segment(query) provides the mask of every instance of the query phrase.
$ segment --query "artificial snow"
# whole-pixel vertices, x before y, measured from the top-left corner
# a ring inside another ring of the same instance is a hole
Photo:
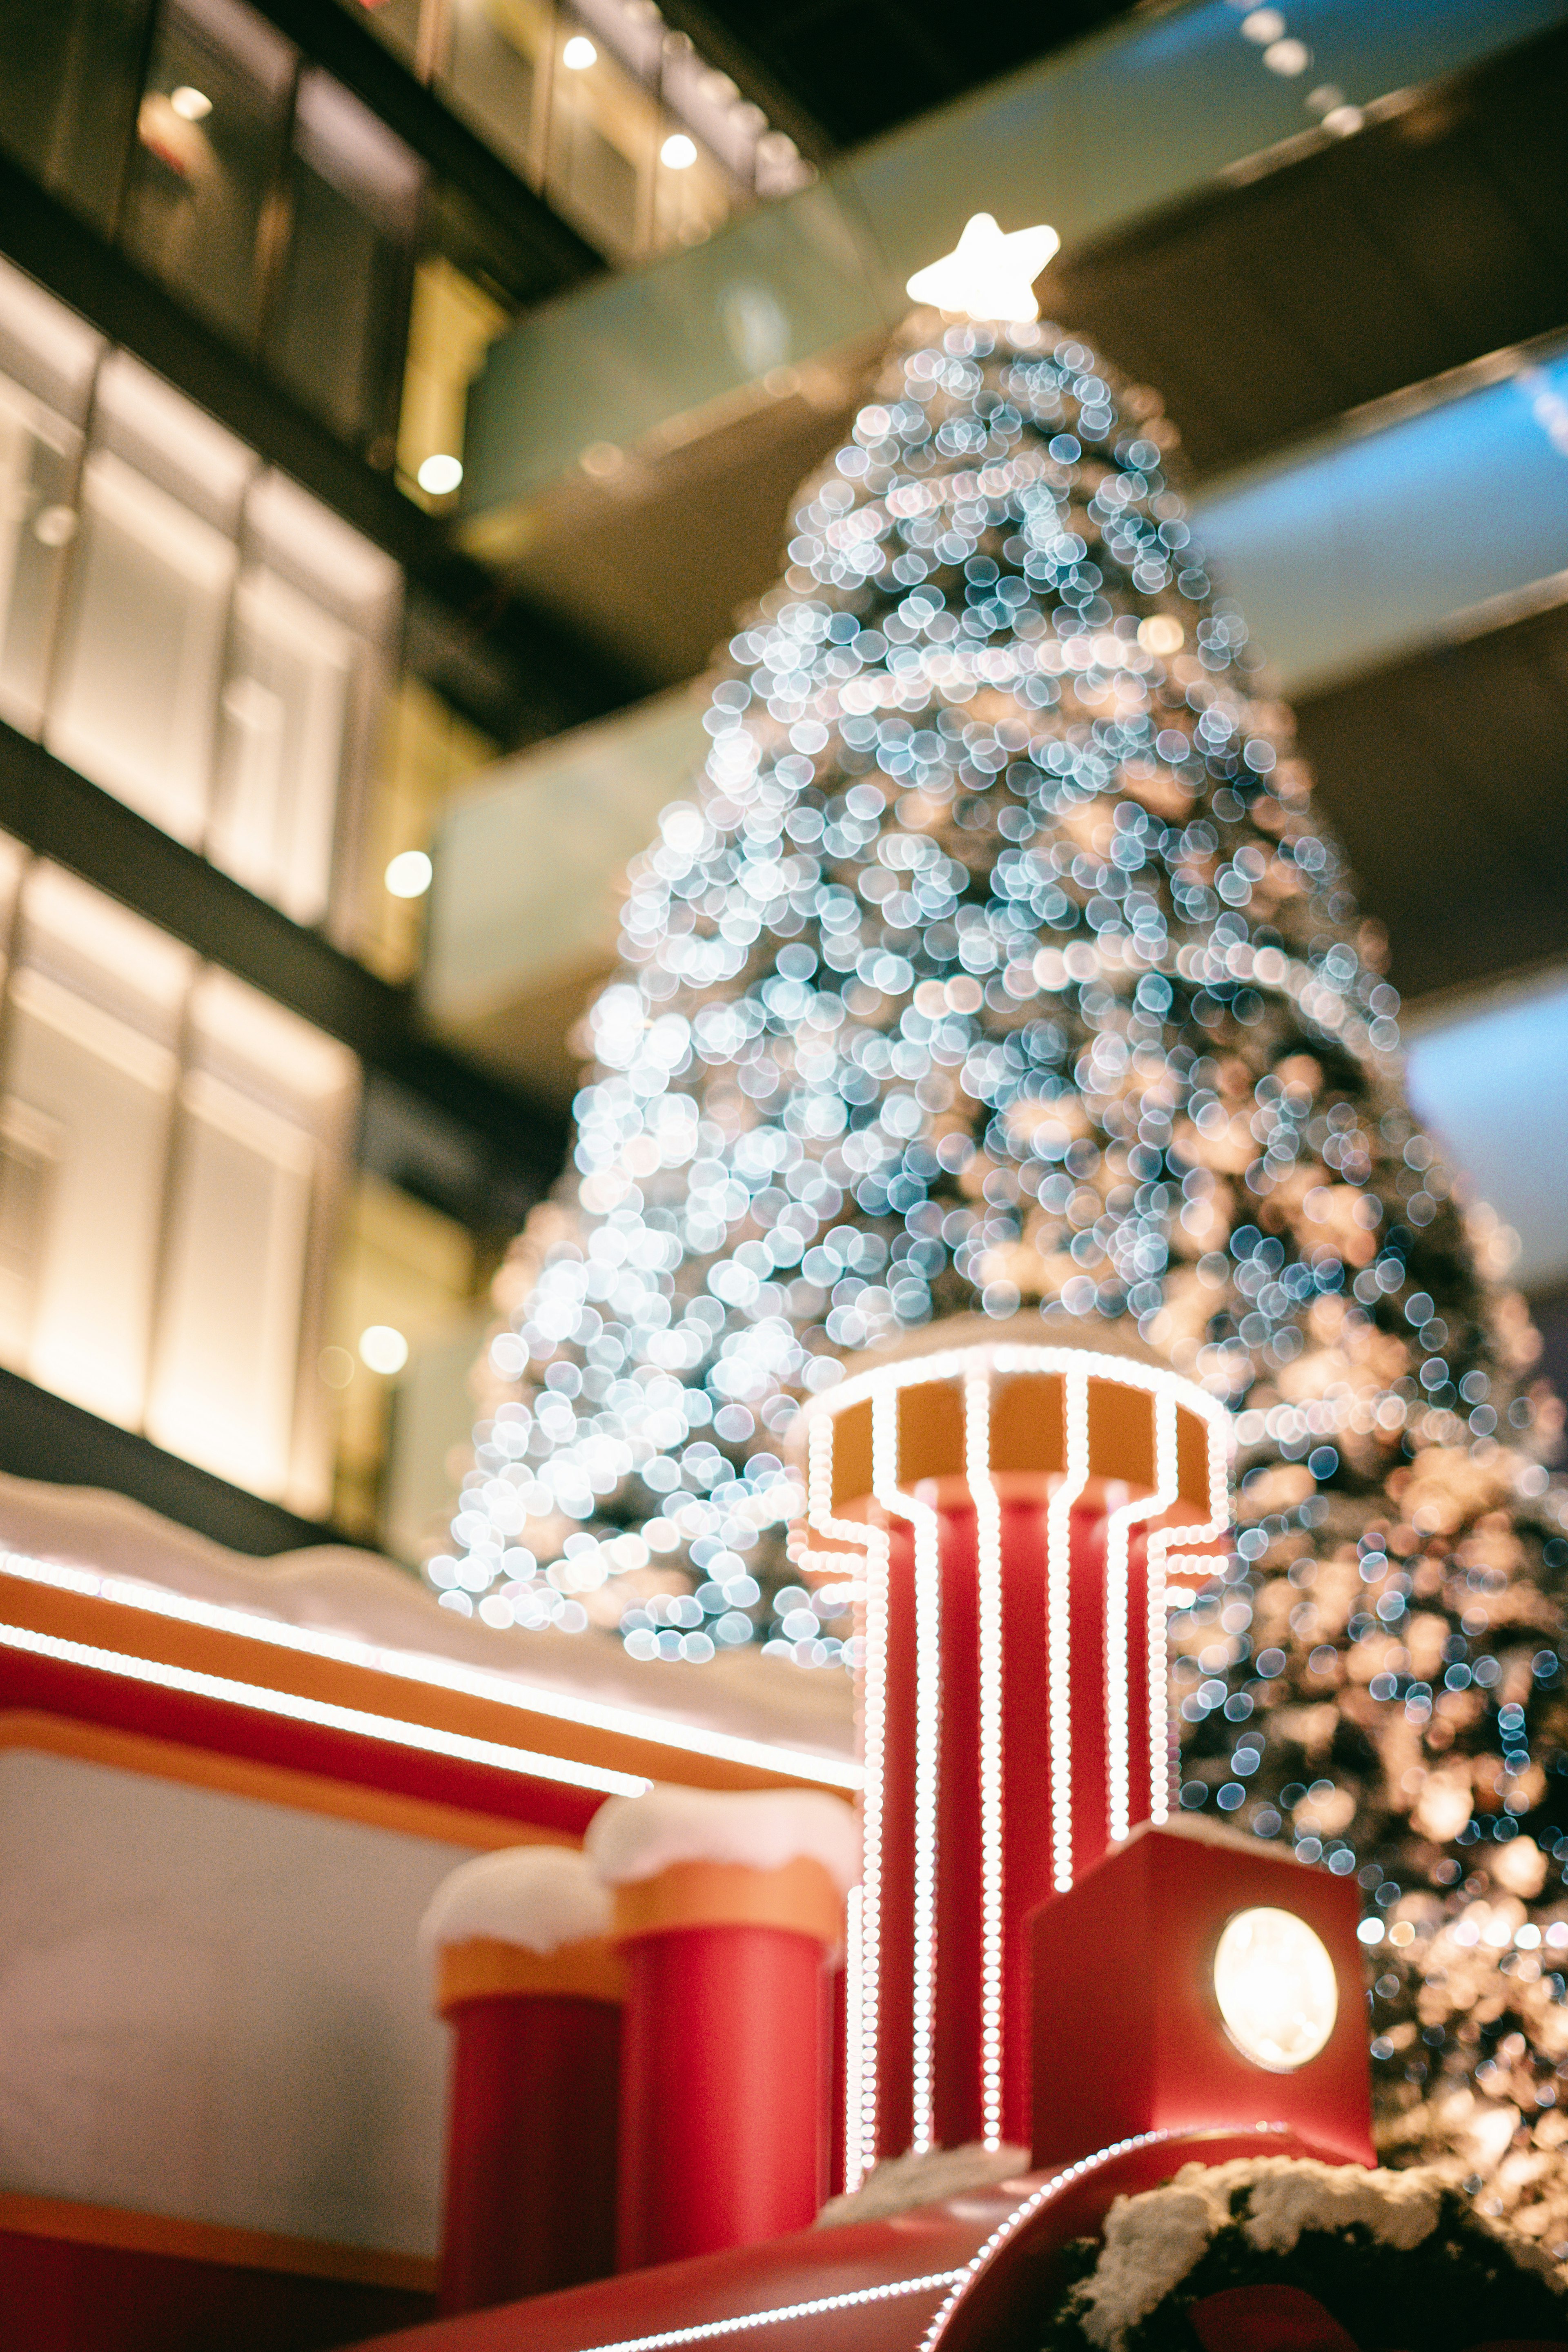
[[[575,1849],[531,1844],[487,1853],[458,1867],[437,1890],[421,1922],[420,1948],[426,1953],[476,1938],[490,1938],[543,1954],[565,1945],[609,1935],[613,1905],[606,1887],[588,1859]]]
[[[1127,2335],[1188,2274],[1215,2234],[1232,2221],[1231,2198],[1237,2189],[1249,2189],[1244,2233],[1259,2251],[1289,2252],[1304,2231],[1339,2231],[1359,2222],[1384,2242],[1408,2252],[1436,2228],[1445,2179],[1431,2170],[1390,2171],[1280,2157],[1237,2160],[1213,2168],[1189,2163],[1166,2186],[1115,2200],[1105,2225],[1104,2248],[1095,2272],[1081,2290],[1084,2331],[1093,2344],[1118,2352]]]
[[[595,1813],[585,1838],[585,1850],[607,1885],[623,1885],[652,1879],[677,1864],[698,1861],[742,1864],[765,1872],[803,1857],[819,1862],[842,1894],[858,1882],[860,1869],[859,1832],[856,1815],[847,1804],[825,1793],[797,1790],[725,1792],[658,1785],[638,1798],[612,1798]]]
[[[814,2227],[832,2228],[890,2217],[908,2210],[962,2197],[1018,2179],[1029,2171],[1030,2153],[1025,2147],[1007,2145],[990,2149],[978,2141],[921,2155],[908,2154],[877,2164],[858,2190],[833,2198],[821,2209]]]

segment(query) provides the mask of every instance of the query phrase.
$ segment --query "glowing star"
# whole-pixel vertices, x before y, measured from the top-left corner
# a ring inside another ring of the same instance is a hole
[[[1010,233],[1002,232],[993,215],[983,213],[970,217],[954,251],[913,275],[906,284],[911,299],[973,319],[1010,322],[1036,320],[1039,313],[1032,284],[1060,247],[1058,233],[1047,224]]]

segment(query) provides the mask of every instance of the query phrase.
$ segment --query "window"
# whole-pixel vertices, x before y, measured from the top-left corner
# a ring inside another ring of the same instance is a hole
[[[302,923],[319,923],[327,915],[338,789],[345,732],[353,642],[345,629],[270,572],[258,569],[241,582],[235,601],[228,675],[222,695],[215,806],[207,854],[239,880]]]
[[[17,1370],[107,1420],[136,1428],[143,1409],[166,1160],[178,1067],[175,1045],[195,960],[174,941],[61,871],[39,864],[24,884],[16,962],[9,980],[9,1022],[3,1088],[8,1224],[27,1247],[23,1266],[6,1286],[6,1316],[0,1349]]]
[[[168,1200],[168,1234],[145,1428],[155,1442],[242,1486],[321,1512],[326,1506],[327,1456],[318,1432],[295,1444],[300,1348],[315,1339],[313,1307],[325,1246],[326,1181],[343,1156],[345,1119],[354,1091],[354,1065],[346,1051],[231,976],[208,969],[195,983],[189,1001],[187,1057],[179,1092]]]
[[[567,18],[558,27],[556,68],[550,118],[546,181],[549,196],[613,259],[630,260],[647,242],[651,211],[651,186],[661,128],[658,104],[652,91],[626,69],[600,41],[592,64],[575,71],[563,62],[568,41],[586,37]]]
[[[160,16],[139,113],[128,181],[123,234],[132,255],[225,331],[246,341],[253,336],[259,312],[263,237],[283,149],[295,63],[295,51],[264,20],[233,0],[167,0]]]
[[[427,850],[435,836],[439,814],[451,794],[498,757],[498,743],[465,720],[423,679],[406,676],[388,702],[376,769],[376,786],[369,812],[355,951],[386,978],[398,982],[411,978],[418,967],[423,932],[423,899],[399,899],[387,890],[384,877],[391,858],[406,850]]]
[[[112,226],[135,110],[149,0],[53,0],[46,6],[11,0],[0,8],[0,148],[106,230]]]
[[[300,922],[352,930],[363,780],[400,607],[401,574],[391,561],[123,352],[99,362],[100,341],[18,274],[0,268],[0,717],[43,738],[58,755]]]
[[[311,68],[300,78],[289,182],[289,232],[267,348],[279,374],[346,439],[370,442],[372,457],[390,464],[399,360],[404,345],[413,250],[424,175],[415,157],[371,112],[328,76]]]
[[[58,702],[48,732],[52,749],[176,837],[199,845],[205,827],[213,720],[236,556],[233,543],[109,451],[98,451],[89,460],[83,484],[79,547],[74,563]]]
[[[0,1360],[56,1392],[247,1488],[318,1517],[331,1500],[331,1435],[315,1380],[300,1384],[301,1354],[313,1363],[335,1196],[358,1091],[357,1066],[345,1049],[89,887],[0,836],[0,918],[12,944],[0,1083]]]
[[[0,378],[0,715],[26,730],[36,731],[42,719],[48,651],[68,545],[76,531],[75,488],[81,436],[20,389]]]
[[[552,10],[541,0],[454,0],[446,80],[448,96],[506,159],[529,178],[537,179],[552,26]]]

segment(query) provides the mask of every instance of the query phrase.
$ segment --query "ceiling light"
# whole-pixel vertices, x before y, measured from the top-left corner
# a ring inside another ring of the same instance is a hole
[[[1285,18],[1277,8],[1260,7],[1253,10],[1243,19],[1240,28],[1243,37],[1261,47],[1278,40],[1286,31]]]
[[[416,478],[419,487],[431,496],[444,496],[455,491],[461,484],[464,470],[461,461],[453,455],[441,453],[427,457],[419,467]]]
[[[1303,72],[1311,62],[1311,52],[1305,43],[1293,37],[1277,39],[1264,50],[1263,62],[1268,69],[1282,76],[1294,76]]]
[[[566,40],[562,52],[562,63],[570,70],[582,71],[593,67],[597,61],[597,50],[593,42],[584,35],[575,35]]]
[[[1290,2073],[1317,2056],[1330,2039],[1337,2019],[1338,1992],[1332,1959],[1323,1941],[1299,1915],[1266,1906],[1238,1912],[1228,1920],[1220,1937],[1213,1962],[1213,1988],[1226,2030],[1242,2053],[1268,2071]]]
[[[660,151],[661,161],[670,170],[679,171],[689,169],[697,162],[697,149],[691,139],[684,133],[674,133],[665,140]]]
[[[184,121],[194,123],[205,120],[212,110],[212,100],[205,93],[192,86],[183,85],[174,89],[170,95],[169,102],[173,110]]]
[[[433,866],[430,857],[424,851],[409,850],[395,855],[386,866],[384,878],[386,889],[394,897],[402,899],[413,899],[421,897],[429,889],[433,877]]]
[[[1032,283],[1059,247],[1058,233],[1045,224],[1009,233],[1002,232],[993,215],[982,213],[970,218],[953,252],[913,275],[906,285],[910,297],[949,313],[997,321],[1032,320],[1039,315]]]
[[[1363,110],[1352,104],[1342,104],[1335,107],[1322,116],[1322,128],[1333,135],[1343,137],[1352,135],[1363,127],[1365,119]]]
[[[376,1373],[390,1377],[402,1370],[408,1360],[409,1349],[405,1337],[393,1326],[373,1325],[362,1331],[358,1343],[359,1355],[368,1369]]]

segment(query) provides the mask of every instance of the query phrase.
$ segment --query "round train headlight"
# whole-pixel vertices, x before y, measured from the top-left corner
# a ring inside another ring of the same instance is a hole
[[[1292,2072],[1319,2054],[1332,2033],[1338,2012],[1338,1991],[1332,1958],[1321,1937],[1300,1916],[1279,1908],[1259,1907],[1239,1911],[1228,1920],[1219,1938],[1213,1962],[1214,1992],[1226,2030],[1242,2053],[1262,2067],[1279,2072]]]

